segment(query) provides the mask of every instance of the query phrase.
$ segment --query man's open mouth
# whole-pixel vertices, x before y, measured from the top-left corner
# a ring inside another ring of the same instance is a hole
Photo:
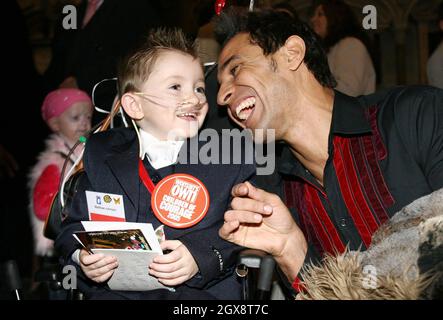
[[[245,122],[246,122],[251,115],[255,107],[256,99],[255,97],[250,97],[241,102],[236,108],[235,110],[236,116],[240,121]]]

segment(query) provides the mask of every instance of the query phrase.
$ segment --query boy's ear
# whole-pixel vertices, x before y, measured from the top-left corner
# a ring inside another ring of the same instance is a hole
[[[144,113],[139,99],[130,93],[127,93],[122,96],[121,100],[121,104],[126,113],[133,119],[136,120],[140,120],[144,117]]]
[[[60,130],[59,118],[58,117],[54,117],[50,119],[49,119],[47,123],[52,132],[59,132]]]
[[[304,60],[306,52],[306,48],[304,40],[300,37],[295,35],[291,35],[286,41],[284,46],[287,57],[288,66],[290,70],[294,71],[298,69]]]

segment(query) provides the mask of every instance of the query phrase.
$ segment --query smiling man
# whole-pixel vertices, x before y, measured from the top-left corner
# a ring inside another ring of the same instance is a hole
[[[220,85],[217,103],[228,108],[229,115],[240,127],[252,129],[275,129],[275,140],[284,142],[285,147],[277,164],[277,172],[262,189],[247,182],[233,187],[231,209],[225,213],[225,223],[219,234],[228,240],[248,247],[265,250],[274,256],[281,269],[296,288],[298,273],[305,261],[344,251],[347,245],[352,250],[369,247],[373,233],[397,211],[417,198],[443,187],[443,91],[429,87],[401,87],[376,95],[354,98],[334,90],[335,82],[330,72],[325,54],[318,39],[309,27],[280,13],[263,11],[242,16],[227,12],[219,19],[217,30],[219,38],[224,37],[224,47],[219,58],[218,78]]]

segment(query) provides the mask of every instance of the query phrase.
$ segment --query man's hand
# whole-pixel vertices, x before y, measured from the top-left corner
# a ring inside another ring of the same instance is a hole
[[[307,249],[306,241],[303,234],[293,219],[288,209],[277,195],[269,193],[255,187],[248,182],[236,185],[232,190],[233,199],[231,203],[231,209],[225,213],[225,223],[219,231],[221,237],[242,246],[265,251],[272,255],[291,281],[294,279],[303,264]]]
[[[187,248],[179,240],[169,240],[161,242],[161,246],[162,250],[173,250],[170,253],[155,257],[149,267],[149,273],[153,276],[158,278],[159,282],[167,286],[174,286],[179,285],[192,278],[199,270],[197,265],[193,257]]]
[[[106,282],[113,275],[114,271],[118,266],[118,262],[116,257],[110,256],[106,256],[102,254],[90,254],[85,250],[81,248],[79,260],[81,268],[86,276],[90,279],[98,283]]]

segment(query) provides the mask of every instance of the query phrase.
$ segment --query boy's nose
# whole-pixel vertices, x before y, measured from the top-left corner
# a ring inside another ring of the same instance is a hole
[[[197,95],[196,93],[192,93],[183,100],[182,105],[184,106],[188,105],[189,106],[194,106],[205,103],[203,102],[205,101],[201,101],[201,100]]]

